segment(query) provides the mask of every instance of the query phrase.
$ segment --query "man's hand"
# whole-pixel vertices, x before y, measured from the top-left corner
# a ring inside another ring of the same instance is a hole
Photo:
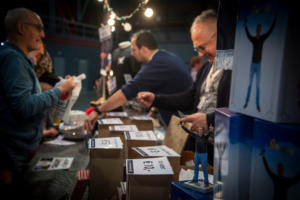
[[[201,137],[205,131],[206,132],[208,130],[206,114],[204,113],[194,113],[196,114],[189,115],[182,118],[181,119],[180,121],[183,122],[188,122],[192,123],[191,131],[192,130],[194,132],[200,133],[199,134]]]
[[[139,92],[138,95],[138,99],[141,103],[142,105],[146,107],[150,107],[154,101],[155,97],[155,94],[150,92]]]
[[[74,77],[71,77],[67,79],[60,85],[58,87],[62,93],[63,94],[68,93],[66,92],[71,92],[73,89],[77,84],[74,80]]]
[[[83,128],[83,130],[85,130],[89,133],[91,132],[97,120],[98,116],[98,114],[94,111],[92,111],[88,116],[86,120],[85,121]]]
[[[52,127],[50,129],[46,130],[43,131],[43,136],[46,137],[54,137],[58,135],[59,133],[60,132],[56,129]]]

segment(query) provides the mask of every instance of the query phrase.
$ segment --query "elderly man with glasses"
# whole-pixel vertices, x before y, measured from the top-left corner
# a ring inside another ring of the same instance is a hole
[[[0,170],[0,191],[2,196],[12,199],[21,198],[26,199],[22,184],[23,172],[30,157],[31,151],[36,149],[40,143],[42,137],[43,121],[43,117],[45,110],[55,105],[63,94],[71,91],[76,85],[72,78],[68,79],[58,87],[52,89],[46,92],[41,92],[40,85],[34,71],[34,66],[31,60],[27,57],[29,52],[39,48],[45,35],[43,29],[43,24],[40,18],[36,13],[24,8],[17,8],[7,12],[5,19],[5,25],[7,37],[7,42],[1,43],[0,50],[0,133],[0,155],[1,159]]]

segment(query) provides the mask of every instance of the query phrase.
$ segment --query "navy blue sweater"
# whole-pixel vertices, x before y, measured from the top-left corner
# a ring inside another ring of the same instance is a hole
[[[122,91],[128,100],[136,97],[137,93],[143,91],[148,91],[152,92],[156,94],[171,94],[185,91],[189,89],[192,85],[193,81],[190,75],[188,66],[179,57],[174,54],[164,50],[159,50],[153,57],[149,63],[142,65],[141,69],[134,78],[127,84],[122,87]],[[167,125],[169,122],[170,118],[174,111],[168,111],[164,109],[160,109],[160,114]]]

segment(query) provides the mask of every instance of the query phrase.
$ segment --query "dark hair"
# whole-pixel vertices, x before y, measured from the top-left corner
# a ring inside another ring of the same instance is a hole
[[[40,82],[45,82],[49,84],[54,87],[57,82],[60,81],[60,80],[57,75],[56,75],[53,73],[45,72],[44,75],[43,73],[39,79]]]
[[[154,50],[158,48],[158,45],[156,40],[154,36],[151,31],[147,30],[141,30],[133,34],[132,38],[136,40],[136,44],[139,49],[143,46],[144,46],[151,50]]]

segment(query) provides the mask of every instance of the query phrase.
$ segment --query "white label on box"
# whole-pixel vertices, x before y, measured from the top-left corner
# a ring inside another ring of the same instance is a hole
[[[144,157],[177,157],[181,156],[173,150],[168,147],[164,145],[160,145],[162,146],[155,146],[137,147],[132,148],[137,152]]]
[[[153,118],[149,116],[145,115],[141,115],[139,116],[131,116],[130,119],[135,120],[150,120],[148,121],[153,120]]]
[[[126,162],[126,170],[128,175],[132,174],[135,175],[170,175],[174,174],[169,162],[167,158],[165,157],[159,157],[161,158],[141,159],[127,159]]]
[[[120,138],[121,137],[110,137],[106,138],[93,138],[89,140],[89,148],[92,149],[121,149],[123,148],[123,144]]]
[[[135,125],[118,125],[114,126],[109,126],[109,131],[138,131],[137,126]]]
[[[153,131],[128,131],[124,132],[126,140],[140,140],[153,141],[157,141],[157,139]]]
[[[105,116],[112,117],[128,117],[128,114],[125,112],[109,112],[105,114],[107,115]]]
[[[106,118],[104,119],[99,119],[98,122],[99,125],[108,125],[119,124],[123,124],[123,123],[120,118]]]

